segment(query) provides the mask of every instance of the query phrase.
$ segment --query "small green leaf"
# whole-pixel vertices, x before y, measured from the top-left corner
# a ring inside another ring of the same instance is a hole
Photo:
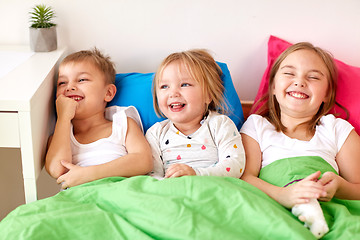
[[[30,16],[30,21],[32,29],[33,28],[49,28],[53,26],[56,26],[56,24],[52,22],[54,17],[55,17],[55,13],[51,7],[47,7],[45,4],[42,4],[34,6],[31,12],[29,12]]]

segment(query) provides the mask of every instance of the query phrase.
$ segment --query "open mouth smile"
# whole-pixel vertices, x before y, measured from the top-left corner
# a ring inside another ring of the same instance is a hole
[[[184,108],[186,104],[180,103],[173,103],[169,105],[170,109],[173,111],[180,111]]]
[[[287,94],[295,98],[300,99],[306,99],[310,97],[306,94],[301,92],[289,91],[291,92],[287,92]]]
[[[67,97],[72,99],[78,102],[79,101],[80,101],[84,98],[80,96],[67,96]]]

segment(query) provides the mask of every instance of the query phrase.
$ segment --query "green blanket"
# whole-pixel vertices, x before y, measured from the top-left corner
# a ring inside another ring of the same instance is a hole
[[[99,180],[63,191],[52,197],[21,206],[16,209],[0,222],[0,239],[12,240],[53,239],[169,239],[310,239],[315,239],[308,229],[290,212],[258,189],[239,179],[220,177],[205,177],[191,176],[159,181],[148,176],[140,176],[129,178],[116,177]],[[331,231],[322,239],[360,239],[360,201],[349,201],[334,199],[330,202],[322,204],[324,214]],[[299,176],[309,175],[306,169],[304,175],[299,168],[308,169],[307,166],[315,166],[314,162],[318,163],[321,170],[328,171],[327,163],[321,159],[304,157],[284,160],[283,164],[279,164],[281,160],[264,168],[261,172],[262,177],[268,181],[284,182],[285,184],[293,180],[284,173],[289,172],[290,166],[295,164]]]

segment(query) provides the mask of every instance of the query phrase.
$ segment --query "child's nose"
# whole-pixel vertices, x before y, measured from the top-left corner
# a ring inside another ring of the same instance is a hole
[[[305,85],[304,84],[299,82],[295,82],[294,84],[295,86],[304,87]]]
[[[176,97],[180,96],[179,90],[176,88],[172,88],[171,92],[170,93],[170,97]]]
[[[300,78],[295,79],[294,84],[296,86],[301,87],[305,87],[306,85],[305,80],[303,78],[299,77]]]
[[[66,87],[66,91],[75,91],[76,89],[75,85],[73,84],[68,84],[67,89]]]

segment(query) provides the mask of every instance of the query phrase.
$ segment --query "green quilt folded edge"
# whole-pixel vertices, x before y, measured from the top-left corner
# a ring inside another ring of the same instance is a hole
[[[260,172],[259,177],[263,180],[277,186],[282,187],[291,182],[294,181],[305,178],[307,176],[319,170],[322,174],[329,171],[333,172],[338,174],[332,166],[322,158],[317,156],[300,156],[298,157],[286,158],[274,161],[274,162],[262,168]]]

